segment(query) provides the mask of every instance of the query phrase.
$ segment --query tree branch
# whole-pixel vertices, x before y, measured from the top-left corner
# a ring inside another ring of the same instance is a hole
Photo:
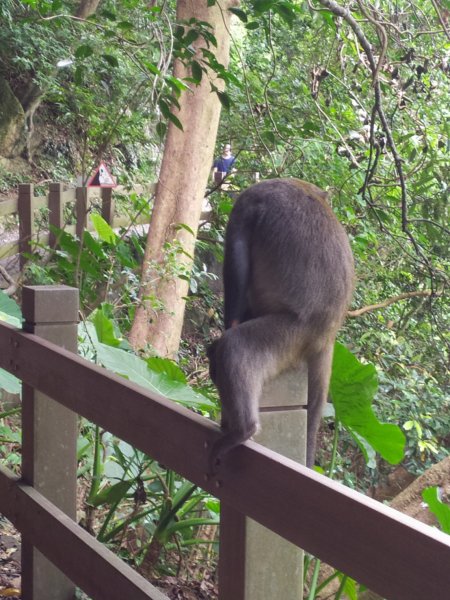
[[[366,55],[369,64],[373,79],[373,85],[375,98],[373,114],[377,113],[387,140],[387,144],[392,155],[398,178],[401,192],[401,214],[402,230],[407,236],[414,248],[416,253],[420,258],[427,269],[432,281],[434,280],[434,274],[432,266],[415,238],[408,228],[407,197],[407,193],[406,182],[401,158],[396,146],[391,129],[388,123],[382,104],[382,96],[378,72],[378,66],[375,61],[371,45],[359,24],[351,14],[349,9],[345,8],[338,4],[333,0],[319,0],[320,4],[329,10],[336,16],[341,18],[350,26]],[[377,32],[381,31],[377,28]]]
[[[438,296],[442,295],[442,292],[436,292],[432,290],[422,290],[424,291],[419,291],[403,293],[401,294],[385,300],[382,302],[376,304],[370,305],[351,311],[347,311],[347,316],[353,318],[358,317],[366,313],[383,308],[402,300],[411,298],[416,297],[423,297]]]

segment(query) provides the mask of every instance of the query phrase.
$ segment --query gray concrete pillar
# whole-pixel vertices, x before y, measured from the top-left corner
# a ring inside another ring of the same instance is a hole
[[[23,384],[22,413],[23,447],[22,466],[22,479],[42,494],[70,517],[76,520],[76,472],[77,415],[32,387]],[[22,305],[24,320],[23,329],[72,351],[77,352],[78,290],[67,286],[28,286],[23,288]],[[30,544],[24,535],[22,549],[22,600],[72,600],[76,587],[61,572]]]
[[[221,506],[221,523],[219,573],[219,600],[303,600],[303,551],[269,530],[227,506]],[[260,404],[261,431],[255,439],[259,443],[304,465],[306,461],[306,448],[307,414],[305,409],[307,402],[307,368],[303,365],[298,369],[287,371],[265,385]]]

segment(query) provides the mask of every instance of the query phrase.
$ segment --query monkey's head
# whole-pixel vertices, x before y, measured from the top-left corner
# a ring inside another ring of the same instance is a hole
[[[215,339],[207,349],[207,355],[209,362],[209,371],[211,380],[216,384],[217,366],[216,368],[217,356],[217,347],[220,339]]]

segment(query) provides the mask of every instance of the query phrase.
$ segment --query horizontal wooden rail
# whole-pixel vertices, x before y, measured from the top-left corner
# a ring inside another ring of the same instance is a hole
[[[66,232],[73,234],[77,233],[77,225],[65,225],[63,221],[63,208],[66,204],[71,202],[75,204],[77,200],[77,188],[72,188],[62,191],[62,184],[50,184],[51,192],[47,195],[35,196],[33,186],[27,185],[22,186],[22,191],[27,197],[26,207],[19,208],[19,198],[13,198],[0,202],[0,218],[19,213],[20,227],[19,240],[6,244],[0,244],[0,259],[8,257],[18,253],[29,253],[34,242],[54,244],[56,239],[50,232],[40,232],[39,237],[35,231],[35,211],[41,208],[50,207],[50,222],[57,226],[63,227]],[[156,189],[156,183],[151,183],[146,185],[136,185],[130,190],[122,186],[115,187],[113,195],[111,189],[94,187],[86,188],[87,194],[87,205],[82,215],[78,216],[78,229],[84,229],[85,219],[88,208],[97,201],[102,204],[102,215],[113,228],[126,227],[133,225],[148,224],[149,220],[148,214],[140,213],[134,219],[127,215],[114,215],[114,198],[121,195],[127,196],[132,193],[153,195]],[[90,231],[94,230],[92,222],[88,219],[86,228]],[[26,259],[22,255],[21,260],[21,266],[25,265]],[[109,203],[104,199],[109,193]],[[111,208],[106,212],[106,204]]]
[[[329,563],[390,600],[448,600],[450,585],[450,537],[432,528],[322,476],[253,442],[247,442],[231,452],[216,477],[206,478],[208,449],[219,434],[218,426],[156,394],[149,394],[138,386],[49,343],[5,324],[0,324],[0,365],[34,387],[121,438],[215,495],[227,504]]]
[[[25,533],[30,542],[85,592],[97,600],[123,600],[129,598],[135,600],[168,600],[166,596],[127,565],[33,488],[23,484],[4,468],[0,467],[0,510],[20,531]]]
[[[18,212],[18,200],[17,198],[13,198],[11,199],[5,200],[0,202],[0,216],[7,216]]]

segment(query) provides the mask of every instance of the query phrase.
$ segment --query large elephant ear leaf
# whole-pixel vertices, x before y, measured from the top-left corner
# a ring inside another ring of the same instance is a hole
[[[405,436],[397,425],[380,422],[372,409],[372,401],[378,389],[378,378],[376,370],[373,364],[363,364],[342,344],[336,343],[334,352],[332,374],[330,384],[330,393],[335,409],[336,417],[351,434],[367,458],[369,454],[366,443],[382,456],[386,460],[392,464],[398,464],[404,456]]]

